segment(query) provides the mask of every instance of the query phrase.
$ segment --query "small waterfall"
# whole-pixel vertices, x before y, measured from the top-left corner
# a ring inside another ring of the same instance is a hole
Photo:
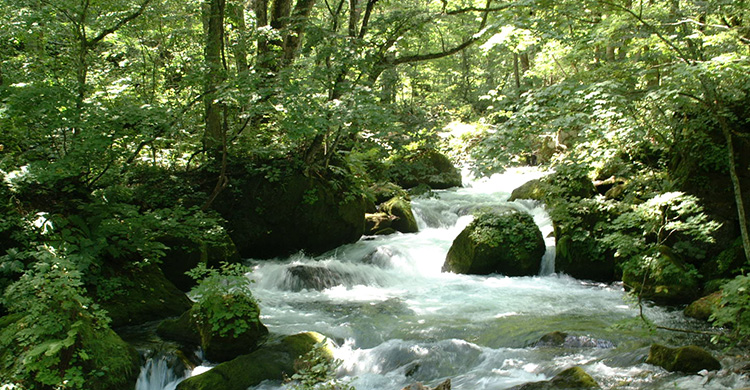
[[[190,376],[190,370],[185,367],[177,357],[160,354],[160,355],[149,357],[141,370],[140,374],[137,380],[135,390],[174,390],[181,381]]]

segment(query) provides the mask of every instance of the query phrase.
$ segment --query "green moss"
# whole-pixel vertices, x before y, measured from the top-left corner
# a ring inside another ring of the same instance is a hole
[[[317,333],[310,332],[285,337],[278,342],[264,346],[260,349],[250,354],[238,357],[228,362],[222,363],[202,374],[189,378],[178,385],[177,390],[244,390],[251,386],[255,386],[266,380],[282,380],[285,376],[290,377],[296,372],[295,365],[299,358],[311,351],[316,344],[325,341],[325,337]]]
[[[650,349],[646,363],[659,366],[669,371],[673,371],[689,373],[697,373],[704,369],[711,371],[721,369],[721,363],[709,353],[700,347],[694,346],[688,346],[676,348],[672,348],[657,344],[653,344]]]
[[[564,370],[548,381],[534,382],[518,386],[512,388],[512,390],[553,390],[576,389],[599,389],[601,388],[593,378],[580,367],[576,366]]]
[[[550,186],[541,179],[535,179],[525,183],[519,187],[513,190],[509,201],[513,201],[519,199],[527,199],[538,200],[540,201],[544,199]]]
[[[701,298],[691,303],[685,308],[684,313],[686,316],[706,321],[708,321],[710,317],[720,305],[722,295],[720,291]]]
[[[484,212],[476,217],[474,221],[462,231],[454,241],[447,255],[443,270],[456,273],[479,274],[499,273],[509,276],[517,276],[534,275],[538,273],[545,247],[543,238],[541,233],[530,215],[523,213],[506,213]]]
[[[136,269],[111,269],[104,271],[105,277],[114,278],[124,278],[133,282],[129,285],[126,285],[119,293],[106,299],[97,299],[99,304],[105,309],[112,320],[111,326],[115,327],[141,324],[146,322],[180,315],[191,307],[191,302],[184,293],[178,289],[166,278],[161,270],[156,265],[147,265]]]
[[[86,385],[86,389],[97,390],[132,390],[140,370],[140,358],[136,350],[121,339],[113,330],[106,328],[95,330],[89,327],[84,330],[82,337],[82,347],[93,358],[84,365],[84,372],[88,372]]]
[[[402,197],[394,197],[381,205],[380,210],[395,217],[390,226],[395,230],[404,233],[413,233],[418,231],[418,226],[409,201]]]

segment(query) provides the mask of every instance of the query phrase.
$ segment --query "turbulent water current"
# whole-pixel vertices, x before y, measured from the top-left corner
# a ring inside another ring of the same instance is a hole
[[[285,334],[316,330],[336,341],[335,356],[342,361],[338,374],[359,390],[397,390],[417,381],[433,386],[449,377],[457,390],[506,389],[526,382],[546,380],[567,367],[578,365],[594,377],[604,389],[733,389],[750,385],[747,378],[728,370],[706,376],[673,374],[643,362],[651,342],[683,344],[702,341],[671,333],[646,333],[637,323],[638,310],[627,300],[621,286],[585,282],[554,273],[554,241],[550,219],[541,205],[530,201],[507,202],[511,191],[522,183],[540,175],[537,171],[517,170],[480,181],[469,181],[464,188],[436,192],[434,197],[415,197],[412,204],[419,226],[419,233],[369,237],[314,258],[303,254],[271,261],[251,261],[254,295],[260,300],[263,323],[274,333]],[[482,207],[511,208],[532,214],[546,238],[548,249],[537,277],[471,276],[440,272],[451,243],[472,218],[472,211]],[[645,313],[651,320],[672,326],[697,327],[679,312],[646,306]],[[576,337],[563,347],[533,346],[540,337],[557,330]],[[141,381],[137,390],[171,389],[177,381],[177,377]],[[256,390],[283,389],[282,383],[263,383]]]

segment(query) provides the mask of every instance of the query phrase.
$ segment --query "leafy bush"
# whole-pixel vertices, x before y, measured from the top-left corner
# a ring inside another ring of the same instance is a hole
[[[304,355],[296,365],[296,372],[291,378],[293,390],[355,390],[348,382],[342,381],[336,378],[336,371],[342,363],[342,360],[332,359],[329,355],[327,343],[323,342],[315,345],[311,351]]]
[[[237,337],[251,329],[257,324],[259,316],[259,308],[250,288],[251,281],[245,276],[251,269],[240,264],[223,263],[219,269],[209,268],[203,262],[187,273],[199,283],[188,293],[195,301],[194,310],[198,317],[197,319],[200,324],[209,326],[211,331],[220,335]]]
[[[36,255],[38,261],[24,273],[20,279],[8,287],[2,301],[17,318],[15,324],[0,330],[0,362],[3,368],[0,372],[0,379],[17,382],[28,388],[42,388],[83,389],[87,376],[94,373],[84,371],[84,364],[94,357],[80,345],[86,327],[102,328],[107,326],[108,318],[85,295],[80,273],[69,260],[56,256],[50,248],[40,248]]]
[[[721,304],[711,317],[710,319],[715,326],[727,326],[732,328],[731,338],[739,342],[750,340],[750,276],[746,275],[741,275],[724,285],[722,292]]]
[[[680,192],[669,192],[654,197],[641,204],[633,206],[613,221],[610,233],[603,237],[602,242],[614,251],[616,256],[622,260],[624,280],[636,294],[666,294],[674,297],[688,289],[696,287],[699,276],[698,271],[688,260],[703,257],[703,251],[695,244],[713,242],[712,234],[720,225],[710,219],[704,214],[697,198]],[[670,287],[678,291],[667,291]]]

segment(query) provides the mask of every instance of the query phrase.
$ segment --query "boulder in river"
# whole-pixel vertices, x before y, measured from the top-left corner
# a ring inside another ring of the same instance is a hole
[[[405,198],[401,197],[394,197],[380,205],[380,210],[393,217],[390,228],[391,227],[395,230],[404,233],[413,233],[418,232],[418,226],[409,201]]]
[[[307,332],[285,337],[277,342],[267,344],[252,353],[240,356],[230,361],[222,363],[202,374],[186,379],[177,386],[177,390],[245,390],[249,387],[257,385],[266,380],[280,381],[293,375],[299,366],[301,357],[312,351],[316,344],[324,343],[327,339],[323,335],[313,332]],[[327,346],[324,350],[329,359],[333,358],[332,351]]]
[[[311,290],[322,290],[343,284],[346,276],[341,273],[322,266],[297,265],[287,268],[285,271],[288,275],[285,287],[292,291]]]
[[[260,322],[258,304],[243,295],[229,295],[221,297],[225,301],[213,304],[238,307],[250,307],[249,311],[233,318],[222,318],[222,328],[231,330],[223,331],[215,327],[209,317],[211,313],[201,314],[200,308],[197,304],[177,318],[164,320],[157,328],[157,333],[161,338],[174,341],[186,346],[201,346],[207,360],[213,362],[223,362],[244,354],[250,353],[264,343],[268,334],[267,328]],[[228,310],[220,309],[217,311],[223,314]]]
[[[541,232],[531,216],[525,213],[517,212],[504,213],[490,212],[485,212],[478,215],[472,223],[464,229],[454,241],[447,255],[442,271],[466,274],[476,274],[483,275],[497,273],[509,276],[529,276],[538,274],[543,256],[546,248]]]
[[[533,179],[514,189],[511,194],[509,201],[513,201],[519,199],[529,199],[541,201],[549,190],[549,185],[545,183],[542,179]]]
[[[650,349],[646,363],[662,367],[668,371],[690,373],[695,374],[704,369],[710,371],[721,369],[721,363],[708,352],[701,348],[693,345],[676,348],[672,348],[658,344],[653,344]]]
[[[722,294],[720,290],[707,296],[701,298],[689,304],[684,311],[685,316],[694,318],[705,321],[708,321],[711,315],[720,307]]]
[[[513,387],[509,390],[554,390],[577,389],[600,389],[599,384],[587,373],[581,367],[575,366],[561,372],[548,381],[533,382]]]

